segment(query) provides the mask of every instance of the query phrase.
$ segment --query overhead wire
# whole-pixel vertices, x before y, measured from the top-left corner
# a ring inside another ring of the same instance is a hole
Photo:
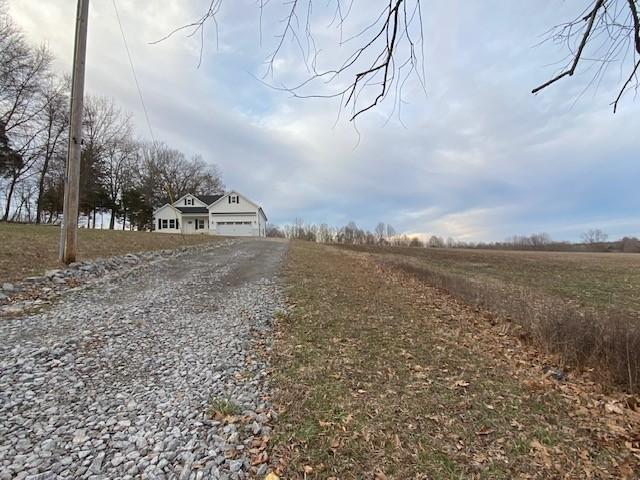
[[[130,67],[136,88],[141,104],[146,122],[153,144],[154,148],[160,146],[156,140],[146,105],[143,95],[142,90],[136,71],[130,49],[129,48],[124,29],[119,13],[116,0],[112,0],[115,14]],[[176,223],[179,222],[177,209],[173,206],[174,200],[171,190],[165,180],[164,187],[169,199],[169,203],[173,209],[176,217]],[[182,224],[180,221],[180,232],[182,235]],[[185,240],[183,235],[183,241]]]

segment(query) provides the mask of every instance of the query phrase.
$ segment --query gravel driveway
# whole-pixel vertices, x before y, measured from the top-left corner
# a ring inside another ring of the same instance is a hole
[[[287,246],[286,242],[239,238],[234,244],[157,262],[68,294],[44,312],[20,318],[0,320],[0,479],[21,478],[174,478],[185,479],[218,478],[243,479],[251,473],[266,473],[266,456],[262,453],[273,417],[267,399],[266,366],[257,353],[256,340],[267,336],[272,317],[284,306],[277,275]],[[208,410],[223,406],[238,419],[213,418]]]

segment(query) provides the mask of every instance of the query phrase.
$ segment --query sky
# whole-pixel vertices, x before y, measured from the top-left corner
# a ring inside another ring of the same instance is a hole
[[[271,223],[283,225],[301,217],[306,222],[341,226],[353,220],[361,227],[373,230],[378,222],[391,223],[398,233],[427,237],[433,234],[465,241],[500,241],[512,235],[548,232],[556,240],[577,240],[588,228],[601,228],[612,238],[640,234],[639,182],[640,176],[640,100],[627,93],[616,115],[610,106],[624,73],[619,66],[610,69],[599,84],[589,86],[594,71],[587,64],[573,77],[562,80],[535,96],[529,91],[558,73],[567,51],[551,42],[541,43],[550,27],[577,16],[576,3],[541,0],[527,2],[440,0],[422,0],[425,83],[411,75],[402,88],[400,113],[396,96],[390,95],[382,105],[360,116],[354,124],[335,98],[296,98],[280,87],[295,85],[309,78],[302,50],[288,37],[269,72],[266,61],[277,46],[287,6],[286,0],[271,0],[260,15],[257,0],[224,0],[216,24],[207,24],[202,44],[199,36],[187,37],[183,31],[157,44],[151,44],[177,27],[191,22],[205,12],[210,0],[116,0],[155,138],[192,155],[197,154],[220,167],[226,187],[239,191],[263,206]],[[91,0],[86,75],[86,93],[112,97],[132,116],[140,137],[150,138],[111,0]],[[71,72],[75,10],[74,0],[9,0],[10,12],[32,43],[46,43],[56,57],[55,68],[61,73]],[[324,1],[315,3],[311,26],[318,50],[318,68],[332,69],[358,46],[357,41],[340,42],[341,33]],[[356,0],[341,32],[345,40],[377,17],[379,0]],[[327,97],[351,80],[345,76],[329,84],[314,82],[300,93]]]

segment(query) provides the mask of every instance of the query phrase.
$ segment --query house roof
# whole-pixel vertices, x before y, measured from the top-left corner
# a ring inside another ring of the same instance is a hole
[[[197,198],[208,206],[212,204],[224,196],[225,195],[219,194],[215,194],[217,195],[195,195],[196,197]]]
[[[187,214],[207,214],[209,210],[205,207],[190,207],[178,206],[174,208],[176,208],[181,212]]]

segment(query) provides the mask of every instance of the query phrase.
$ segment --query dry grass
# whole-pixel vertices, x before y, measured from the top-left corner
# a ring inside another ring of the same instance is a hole
[[[594,369],[602,381],[636,391],[640,386],[640,313],[638,302],[640,287],[640,256],[631,254],[591,254],[528,252],[496,252],[490,251],[377,248],[367,248],[383,266],[399,268],[438,288],[444,289],[471,304],[486,308],[521,325],[537,345],[559,354],[565,367]]]
[[[281,410],[274,441],[280,472],[287,478],[382,479],[539,478],[632,478],[639,461],[637,431],[629,427],[639,414],[626,408],[619,414],[612,414],[616,401],[577,389],[574,384],[561,384],[541,374],[545,360],[509,332],[509,324],[497,324],[489,314],[474,310],[405,273],[382,268],[370,258],[310,243],[292,242],[287,265],[289,314],[279,320],[273,361],[274,369],[275,399]]]
[[[28,276],[41,274],[47,269],[59,267],[58,252],[60,233],[59,227],[0,223],[0,281],[16,281]],[[138,232],[79,229],[79,260],[111,256],[142,251],[158,250],[213,241],[215,237],[195,235],[178,235],[147,232]]]
[[[522,287],[544,294],[568,300],[580,306],[593,307],[612,307],[640,314],[640,254],[604,253],[544,252],[449,249],[428,249],[422,248],[346,246],[351,249],[385,255],[387,259],[412,260],[428,267],[432,270],[457,275],[482,282],[488,280]]]

